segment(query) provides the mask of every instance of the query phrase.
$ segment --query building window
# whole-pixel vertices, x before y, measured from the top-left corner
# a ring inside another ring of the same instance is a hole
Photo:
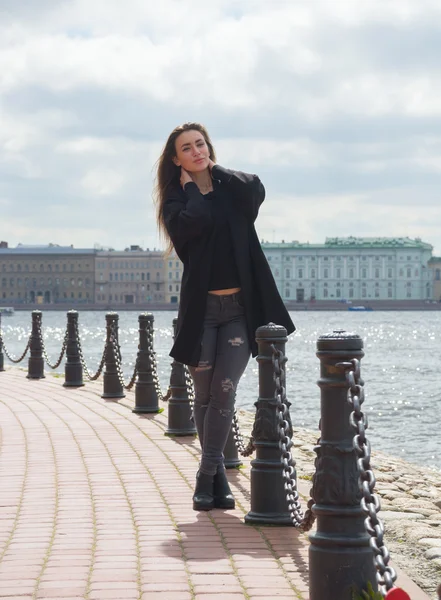
[[[337,288],[336,291],[336,297],[339,298],[341,297],[341,292],[340,288]]]
[[[288,298],[290,297],[290,291],[291,290],[287,289],[285,291],[285,297]]]
[[[169,292],[172,292],[172,288],[173,289],[171,284],[170,286],[169,284]]]
[[[411,276],[411,268],[407,268],[407,277],[410,278]]]
[[[375,270],[375,278],[379,278],[380,276],[380,270],[381,269],[377,268]]]
[[[401,278],[404,274],[404,272],[402,268],[399,270],[399,275]]]
[[[436,269],[435,274],[435,280],[437,280],[437,281],[441,280],[441,269]]]
[[[353,298],[354,296],[354,290],[355,289],[351,288],[349,290],[349,298]]]
[[[329,272],[328,268],[325,268],[324,271],[324,278],[328,278],[328,272]]]
[[[315,269],[311,269],[311,278],[315,279],[316,275],[316,271]]]
[[[380,295],[379,290],[380,289],[375,289],[375,297],[378,298],[379,298]]]
[[[354,268],[352,267],[350,268],[349,269],[349,278],[354,278]]]
[[[419,275],[419,270],[417,269],[415,269],[415,277],[418,277]]]
[[[179,292],[179,285],[177,285],[175,286],[176,292]]]
[[[290,278],[290,270],[288,269],[286,269],[285,273],[285,277],[288,278]]]
[[[366,298],[367,295],[366,288],[363,287],[362,290],[361,294],[362,298]]]
[[[337,268],[336,271],[336,278],[339,279],[341,278],[341,268]]]
[[[299,269],[298,270],[298,277],[299,279],[303,278],[303,269],[301,268]]]
[[[109,281],[113,281],[113,275],[111,272],[109,275]]]
[[[390,287],[388,290],[388,298],[392,298],[393,296],[393,291]]]
[[[328,289],[326,288],[324,288],[323,293],[323,297],[326,298],[328,297]]]
[[[392,268],[388,268],[388,278],[392,278],[393,274],[393,272]]]

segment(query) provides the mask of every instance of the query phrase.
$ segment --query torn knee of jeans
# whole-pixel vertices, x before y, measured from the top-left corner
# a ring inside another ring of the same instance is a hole
[[[228,342],[231,346],[235,347],[239,347],[243,344],[245,343],[243,338],[241,337],[236,337],[228,340]]]
[[[198,365],[195,369],[196,372],[204,371],[212,369],[212,366],[209,361],[199,361]]]
[[[227,378],[227,379],[222,380],[221,384],[223,393],[224,392],[229,392],[233,391],[234,393],[235,389],[234,383],[231,379]]]
[[[227,418],[229,418],[231,415],[233,411],[230,409],[219,409],[219,413],[222,417]]]

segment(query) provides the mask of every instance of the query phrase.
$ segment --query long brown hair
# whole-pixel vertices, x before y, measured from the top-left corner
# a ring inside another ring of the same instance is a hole
[[[154,198],[154,202],[156,206],[158,227],[160,234],[167,242],[166,256],[171,252],[173,245],[164,223],[163,208],[169,192],[174,187],[180,187],[180,182],[181,168],[176,165],[173,160],[176,156],[176,148],[175,144],[176,140],[181,133],[192,130],[200,132],[204,138],[209,150],[209,157],[214,163],[216,160],[215,152],[206,128],[202,124],[189,122],[176,127],[169,136],[157,162],[157,174]]]

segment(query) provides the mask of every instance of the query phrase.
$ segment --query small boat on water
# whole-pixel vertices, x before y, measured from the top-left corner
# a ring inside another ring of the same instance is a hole
[[[371,311],[373,310],[372,307],[368,306],[367,307],[363,306],[348,306],[348,310],[351,311]]]
[[[0,315],[10,316],[14,315],[14,308],[12,307],[0,307]]]

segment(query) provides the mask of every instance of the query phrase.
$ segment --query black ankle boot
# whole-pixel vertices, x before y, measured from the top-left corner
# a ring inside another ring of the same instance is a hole
[[[230,488],[226,474],[225,469],[221,468],[223,469],[219,469],[214,477],[214,484],[213,488],[214,492],[214,507],[217,508],[231,510],[235,508],[235,501]]]
[[[214,508],[213,480],[213,476],[198,471],[196,478],[196,485],[193,497],[193,509],[197,511],[208,511]]]

